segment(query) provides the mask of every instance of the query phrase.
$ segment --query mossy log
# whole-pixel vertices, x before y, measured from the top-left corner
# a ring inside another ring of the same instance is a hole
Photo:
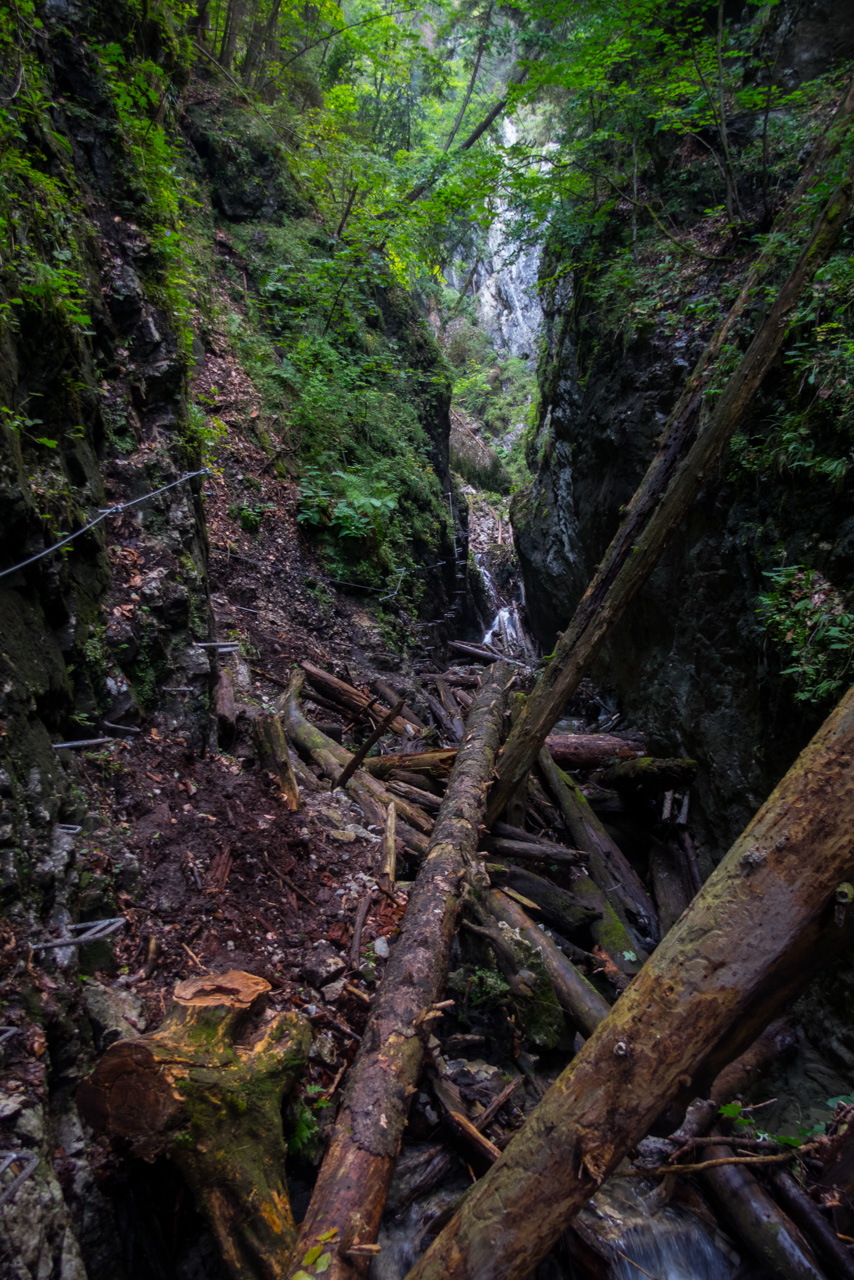
[[[178,984],[163,1023],[156,1033],[112,1044],[76,1094],[81,1112],[95,1131],[129,1141],[133,1153],[149,1160],[165,1153],[177,1164],[211,1227],[233,1280],[281,1280],[296,1234],[284,1178],[285,1145],[281,1120],[281,1102],[302,1072],[312,1040],[309,1024],[295,1013],[266,1015],[263,1010],[270,984],[253,974],[236,972],[192,978]]]
[[[497,767],[497,778],[487,810],[487,826],[497,819],[533,765],[550,732],[605,639],[646,582],[670,536],[683,520],[701,487],[711,474],[778,354],[787,330],[787,318],[816,272],[839,241],[854,201],[854,160],[848,161],[843,182],[833,191],[814,224],[807,245],[767,311],[753,341],[719,395],[712,399],[707,393],[709,367],[724,345],[722,333],[733,325],[732,312],[719,327],[670,416],[653,459],[613,539],[503,749]],[[848,113],[840,129],[840,141],[850,135],[852,116]],[[772,233],[765,259],[770,262],[777,251]],[[800,191],[792,200],[803,210]]]
[[[283,797],[289,809],[295,811],[299,809],[299,790],[288,752],[287,738],[280,716],[265,714],[256,719],[253,725],[253,733],[261,764],[277,778],[282,791]]]
[[[445,780],[449,775],[458,750],[454,747],[437,749],[419,753],[397,753],[374,757],[365,761],[365,769],[378,779],[390,778],[398,771],[415,774],[424,773]]]
[[[485,865],[490,878],[499,885],[515,891],[539,908],[543,915],[563,932],[571,935],[581,928],[601,918],[601,911],[582,894],[576,896],[573,891],[557,886],[545,878],[522,868],[502,865],[490,862]]]
[[[683,758],[668,758],[645,757],[633,760],[625,759],[609,767],[596,777],[596,781],[605,787],[611,788],[628,797],[653,796],[668,790],[687,790],[696,775],[698,766],[695,760]]]
[[[836,891],[854,875],[851,829],[854,822],[854,690],[850,692],[816,735],[633,982],[486,1176],[471,1189],[456,1215],[409,1274],[409,1280],[514,1280],[529,1275],[570,1221],[671,1100],[692,1085],[701,1093],[724,1065],[750,1044],[765,1025],[791,1004],[822,962],[851,941],[850,911],[838,920]]]
[[[290,1274],[320,1275],[318,1259],[323,1257],[326,1280],[338,1280],[366,1274],[368,1259],[358,1249],[374,1244],[428,1037],[439,1011],[434,1010],[446,980],[450,948],[459,917],[461,890],[466,870],[472,863],[497,750],[510,676],[510,667],[498,662],[486,678],[472,709],[443,803],[434,825],[427,854],[412,889],[399,937],[393,948],[354,1062],[334,1131],[292,1259]]]
[[[516,931],[530,945],[538,949],[542,955],[546,971],[554,987],[559,1003],[579,1030],[585,1035],[590,1035],[611,1010],[606,1000],[566,957],[549,937],[537,928],[519,905],[500,891],[492,890],[485,896],[485,905],[490,914]]]
[[[546,749],[538,755],[539,767],[567,825],[574,844],[590,854],[590,875],[608,899],[633,941],[630,949],[644,955],[660,940],[660,930],[655,907],[640,878],[605,829],[604,825],[591,808],[579,787],[555,763]]]

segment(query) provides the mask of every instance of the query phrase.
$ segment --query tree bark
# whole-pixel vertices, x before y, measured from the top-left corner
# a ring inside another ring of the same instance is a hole
[[[535,926],[519,905],[500,891],[491,890],[486,897],[485,905],[493,916],[519,932],[523,939],[541,952],[545,967],[561,1006],[582,1033],[589,1036],[610,1011],[608,1002],[565,956],[551,939]]]
[[[345,682],[307,661],[303,661],[300,665],[313,686],[351,713],[359,715],[368,715],[378,724],[389,714],[389,708],[364,694]],[[391,728],[394,733],[401,735],[414,736],[414,727],[399,715],[392,720]]]
[[[544,749],[539,753],[538,762],[549,788],[557,802],[575,844],[590,854],[590,875],[605,895],[634,941],[633,948],[644,954],[658,942],[660,933],[656,910],[641,880],[591,808],[577,785],[555,765],[548,751]]]
[[[810,239],[736,370],[721,393],[711,404],[705,395],[701,377],[694,375],[669,419],[657,453],[627,509],[623,521],[554,652],[554,656],[527,701],[519,721],[508,738],[497,766],[497,780],[487,811],[487,825],[492,825],[529,771],[550,730],[582,678],[606,635],[622,616],[653,569],[668,538],[686,514],[704,481],[708,478],[776,356],[785,336],[787,318],[805,287],[839,239],[854,199],[854,162],[849,162],[844,180],[831,195],[815,224]],[[699,364],[705,370],[711,361],[704,355]],[[722,345],[717,334],[710,346]]]
[[[497,751],[510,669],[498,662],[486,680],[469,717],[466,738],[457,756],[447,793],[434,826],[427,854],[410,896],[399,939],[394,946],[356,1058],[351,1069],[342,1107],[291,1262],[291,1273],[316,1274],[305,1258],[327,1241],[333,1258],[324,1273],[327,1280],[346,1280],[366,1274],[366,1259],[353,1253],[354,1246],[375,1243],[383,1209],[432,1023],[431,1011],[444,986],[450,948],[459,917],[461,884],[475,851],[488,786]]]
[[[291,811],[299,810],[299,790],[288,752],[287,738],[279,716],[271,715],[263,715],[254,722],[253,733],[257,750],[263,766],[276,777],[282,790],[284,800]]]
[[[576,770],[601,767],[609,764],[616,759],[629,761],[644,756],[645,746],[642,737],[624,738],[609,734],[549,734],[545,744],[553,759],[563,768]]]
[[[150,1159],[165,1153],[178,1165],[214,1232],[224,1261],[233,1280],[283,1280],[286,1260],[296,1237],[284,1176],[285,1147],[281,1121],[281,1098],[292,1088],[305,1063],[312,1038],[308,1024],[292,1012],[261,1019],[269,985],[264,979],[236,970],[225,974],[192,978],[179,983],[163,1023],[155,1034],[113,1043],[76,1093],[81,1112],[94,1130],[130,1141],[134,1154]]]
[[[850,691],[816,735],[647,964],[484,1179],[471,1189],[458,1213],[411,1272],[408,1280],[512,1280],[529,1274],[577,1212],[672,1099],[696,1077],[714,1076],[802,989],[827,951],[845,942],[852,929],[834,922],[836,888],[854,872],[850,830],[854,821],[854,690]]]

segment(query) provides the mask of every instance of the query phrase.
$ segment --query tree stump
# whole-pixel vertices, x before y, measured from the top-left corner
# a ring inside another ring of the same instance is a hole
[[[212,1227],[226,1265],[235,1280],[277,1280],[286,1274],[284,1264],[296,1237],[284,1177],[286,1148],[281,1125],[281,1101],[302,1072],[311,1042],[310,1026],[295,1013],[265,1014],[266,995],[271,986],[262,978],[235,970],[227,974],[193,977],[178,984],[165,1018],[158,1032],[111,1045],[90,1076],[79,1085],[77,1099],[82,1113],[94,1130],[129,1142],[132,1153],[149,1161],[164,1153],[177,1164]]]

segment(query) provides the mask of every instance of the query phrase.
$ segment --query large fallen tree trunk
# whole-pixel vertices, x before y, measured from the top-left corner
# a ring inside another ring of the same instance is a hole
[[[375,1242],[412,1095],[415,1091],[425,1047],[436,1014],[433,1009],[445,983],[450,947],[459,918],[461,889],[467,866],[472,863],[499,741],[510,669],[498,662],[484,682],[468,720],[465,740],[458,753],[446,795],[433,828],[426,857],[411,893],[400,935],[394,947],[357,1056],[349,1072],[348,1083],[334,1131],[292,1260],[292,1273],[313,1273],[309,1259],[332,1254],[323,1269],[328,1280],[365,1275],[370,1256],[358,1251]]]
[[[281,1119],[282,1097],[294,1084],[306,1061],[312,1038],[308,1023],[292,1012],[263,1017],[263,1004],[270,985],[264,979],[237,970],[225,974],[191,978],[179,984],[162,1026],[154,1034],[113,1043],[77,1092],[78,1106],[94,1130],[130,1141],[132,1152],[149,1160],[164,1153],[176,1162],[213,1230],[224,1260],[234,1280],[283,1280],[285,1263],[296,1236],[284,1176],[285,1147]]]
[[[512,1280],[529,1274],[578,1211],[670,1101],[700,1076],[698,1091],[795,997],[830,950],[851,936],[848,919],[836,922],[836,890],[854,871],[851,831],[854,820],[854,689],[824,725],[610,1013],[482,1181],[471,1189],[458,1213],[411,1272],[408,1280]]]
[[[815,224],[808,243],[739,364],[716,400],[706,395],[709,352],[704,355],[670,417],[658,449],[600,565],[506,743],[497,766],[497,781],[488,805],[487,826],[499,816],[531,768],[549,732],[581,680],[603,640],[624,613],[651,572],[672,532],[680,523],[717,462],[781,347],[786,331],[786,321],[803,290],[838,241],[854,201],[854,161],[849,161],[844,180],[831,195]],[[720,348],[720,329],[709,348]]]

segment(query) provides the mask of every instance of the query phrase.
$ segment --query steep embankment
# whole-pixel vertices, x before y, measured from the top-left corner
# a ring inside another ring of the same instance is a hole
[[[849,236],[801,299],[782,353],[719,468],[595,666],[595,677],[616,690],[627,713],[644,725],[661,748],[702,761],[697,793],[707,849],[713,858],[725,849],[810,736],[843,676],[852,624],[844,596],[854,581],[850,487],[850,301],[851,249]],[[779,207],[842,94],[852,36],[847,6],[830,3],[795,12],[782,6],[774,30],[742,28],[739,47],[750,53],[760,46],[778,84],[795,95],[764,121],[761,110],[734,115],[728,120],[743,219],[737,235],[727,228],[725,210],[710,208],[719,178],[711,129],[656,134],[649,142],[651,161],[641,177],[639,215],[628,198],[616,199],[585,253],[555,231],[544,268],[547,350],[542,360],[539,423],[530,451],[536,483],[512,508],[533,625],[547,648],[571,614],[645,469],[665,420],[717,319],[725,314],[757,249],[756,233],[771,225],[766,193],[773,182]],[[808,199],[791,233],[780,239],[777,265],[744,317],[716,375],[721,380],[744,350],[818,206]],[[669,219],[669,228],[642,219],[654,205]],[[814,199],[834,181],[832,164]]]
[[[355,906],[372,843],[343,799],[325,820],[288,814],[265,775],[216,754],[217,741],[252,764],[251,719],[273,700],[294,658],[356,660],[376,669],[394,662],[388,647],[419,620],[424,645],[435,643],[466,602],[466,527],[449,516],[448,379],[440,354],[406,295],[379,258],[356,276],[301,193],[277,134],[241,98],[191,69],[191,45],[166,11],[130,4],[57,5],[2,20],[4,185],[0,202],[0,544],[0,642],[2,745],[0,846],[5,1070],[0,1112],[8,1148],[21,1152],[27,1182],[2,1211],[6,1240],[0,1266],[20,1277],[138,1274],[131,1253],[166,1208],[149,1203],[152,1187],[115,1189],[108,1159],[97,1179],[73,1102],[74,1087],[105,1043],[150,1017],[187,966],[255,963],[280,984],[303,981],[304,947],[341,929],[342,904]],[[70,925],[109,917],[125,921],[113,944],[30,951],[40,940],[64,937]],[[212,645],[243,649],[229,658],[242,709],[237,719]],[[83,978],[123,967],[137,995]],[[145,1266],[180,1265],[160,1240]],[[58,742],[101,740],[91,751],[56,750]],[[299,918],[303,899],[313,906],[309,924]],[[165,1198],[180,1193],[164,1174]],[[65,548],[39,556],[70,534]]]

